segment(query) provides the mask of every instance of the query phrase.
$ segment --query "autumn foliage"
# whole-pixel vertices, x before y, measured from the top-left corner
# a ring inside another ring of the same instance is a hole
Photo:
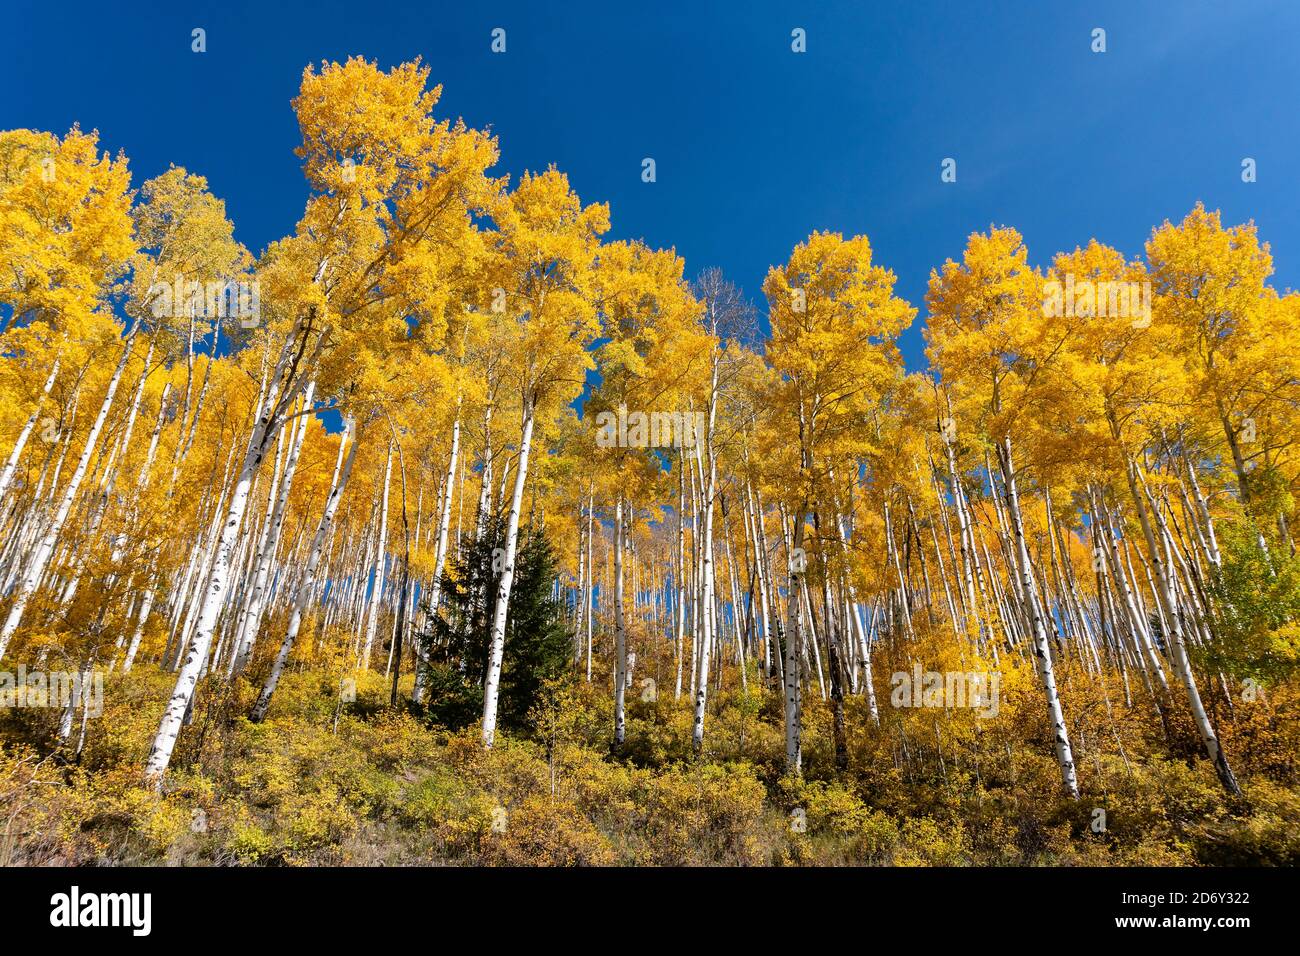
[[[1046,258],[1013,228],[992,226],[931,272],[925,303],[907,303],[866,237],[816,230],[765,276],[761,312],[717,269],[689,276],[677,252],[610,238],[610,207],[582,201],[560,170],[502,175],[495,135],[437,115],[441,92],[418,61],[389,69],[357,59],[306,68],[295,101],[307,195],[300,221],[254,255],[201,175],[175,167],[142,183],[89,132],[0,131],[0,745],[0,863],[956,864],[1295,864],[1300,803],[1300,566],[1294,534],[1300,485],[1300,294],[1271,286],[1272,252],[1251,224],[1227,225],[1203,205],[1155,228],[1139,256],[1094,241]],[[901,690],[915,674],[983,680],[979,702]],[[17,699],[19,672],[75,675],[84,694]],[[896,342],[923,321],[928,368],[909,373]],[[625,427],[630,410],[656,427]]]

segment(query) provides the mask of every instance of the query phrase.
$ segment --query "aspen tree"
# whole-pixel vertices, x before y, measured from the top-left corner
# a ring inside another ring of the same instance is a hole
[[[587,350],[600,329],[595,308],[594,265],[599,236],[609,229],[608,208],[602,205],[583,206],[562,174],[552,169],[537,175],[525,175],[517,187],[494,207],[493,216],[498,232],[494,239],[500,288],[504,291],[508,318],[509,368],[521,414],[518,453],[507,514],[505,539],[489,640],[489,656],[484,691],[482,734],[484,746],[490,748],[495,738],[498,694],[509,600],[514,574],[520,517],[535,427],[539,417],[546,419],[579,392],[585,372],[593,363]]]
[[[236,551],[252,479],[308,382],[319,381],[327,392],[349,378],[348,363],[363,360],[367,350],[381,348],[385,337],[407,333],[393,310],[425,316],[429,322],[443,321],[455,252],[443,239],[472,240],[471,203],[489,200],[492,190],[482,172],[497,156],[491,139],[431,117],[441,90],[426,91],[427,70],[412,62],[385,73],[362,59],[305,70],[299,97],[294,102],[303,139],[304,172],[313,190],[296,234],[269,248],[258,268],[263,294],[281,331],[280,344],[232,492],[186,657],[146,764],[145,777],[159,788],[210,648],[217,617],[228,595],[230,565]]]
[[[1020,497],[1020,473],[1015,462],[1012,435],[1041,400],[1053,370],[1052,360],[1066,331],[1043,319],[1042,278],[1027,265],[1027,250],[1014,229],[993,229],[988,235],[972,234],[961,264],[949,259],[941,270],[932,270],[927,301],[931,316],[926,332],[930,359],[952,391],[959,418],[959,434],[991,445],[999,467],[1003,497],[1012,532],[1014,567],[1023,611],[1029,621],[1035,656],[1054,738],[1057,760],[1066,794],[1077,799],[1079,791],[1069,734],[1056,684],[1054,664],[1048,642],[1045,609],[1041,606],[1026,540]]]
[[[801,593],[807,587],[803,576],[810,565],[805,548],[805,524],[813,502],[823,499],[829,487],[830,470],[839,457],[863,449],[867,438],[861,425],[864,410],[872,408],[899,374],[901,361],[893,341],[915,316],[915,309],[893,294],[894,273],[873,263],[870,242],[862,236],[846,240],[837,233],[815,233],[795,248],[787,265],[770,269],[764,284],[773,329],[767,357],[778,376],[772,405],[784,418],[784,433],[797,435],[797,459],[779,479],[780,494],[790,510],[792,528],[789,548],[785,671],[786,701],[786,770],[793,774],[801,773],[801,675],[803,644]]]

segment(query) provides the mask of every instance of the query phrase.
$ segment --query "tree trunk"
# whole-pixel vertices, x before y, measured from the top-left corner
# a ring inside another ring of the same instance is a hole
[[[283,414],[307,383],[304,379],[292,384],[285,382],[285,394],[277,396],[277,387],[271,386],[260,405],[255,426],[232,495],[196,622],[194,636],[156,734],[145,768],[145,779],[159,790],[201,673],[206,664],[217,620],[229,586],[229,574],[253,478],[284,421]],[[286,370],[292,375],[302,357],[301,348],[295,360],[294,349],[295,334],[287,337],[271,382],[277,383]],[[322,333],[310,362],[314,362],[327,338],[328,330]],[[302,332],[304,350],[310,326],[294,330]]]
[[[626,630],[624,611],[624,562],[625,538],[623,497],[619,495],[616,503],[613,534],[614,540],[614,587],[613,591],[615,631],[615,686],[614,690],[615,704],[615,724],[614,743],[616,749],[621,748],[625,738],[625,701],[628,664]]]
[[[390,443],[388,452],[383,486],[379,528],[373,574],[373,582],[370,593],[364,645],[361,653],[360,664],[362,670],[368,669],[380,611],[386,567],[387,525],[392,459],[392,447]]]
[[[1027,601],[1026,612],[1031,620],[1034,648],[1040,677],[1047,701],[1050,722],[1053,728],[1057,758],[1065,790],[1072,799],[1078,799],[1079,792],[1072,750],[1055,679],[1054,669],[1044,621],[1037,599],[1021,514],[1011,453],[1011,442],[1008,436],[997,445],[1007,507],[1018,552],[1022,589]]]
[[[441,595],[442,575],[447,549],[453,487],[456,479],[460,437],[460,410],[461,400],[458,396],[456,415],[454,419],[450,455],[446,479],[446,486],[438,522],[434,564],[428,605],[430,614],[436,616]],[[422,703],[424,697],[426,673],[422,665],[426,650],[418,635],[415,639],[417,660],[413,699],[416,704]]]
[[[802,551],[804,537],[803,512],[802,507],[795,517],[788,573],[787,617],[784,677],[785,704],[786,772],[798,776],[802,768],[801,729],[802,694],[801,681],[802,630],[800,609],[803,573],[804,569]]]
[[[523,410],[520,447],[510,508],[508,514],[502,572],[498,584],[489,643],[490,653],[484,688],[484,702],[482,720],[482,737],[485,748],[491,748],[495,738],[500,677],[503,658],[508,606],[513,581],[518,539],[519,522],[535,417],[535,409],[530,401],[526,401]]]
[[[0,631],[0,658],[3,658],[9,642],[20,623],[30,600],[37,588],[48,565],[61,531],[88,470],[89,463],[112,406],[116,391],[132,354],[135,336],[139,326],[137,322],[127,336],[122,356],[109,382],[97,416],[89,432],[76,469],[61,497],[56,511],[29,560],[9,613]]]
[[[41,396],[19,435],[2,471],[0,471],[0,506],[4,503],[16,472],[22,453],[40,415],[42,400],[48,396],[56,379],[60,366],[60,360],[56,359],[42,389]]]

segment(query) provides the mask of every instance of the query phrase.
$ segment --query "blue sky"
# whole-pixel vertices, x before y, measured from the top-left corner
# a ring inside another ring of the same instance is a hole
[[[205,176],[226,201],[240,239],[255,252],[292,229],[305,199],[291,101],[306,63],[361,54],[386,66],[421,55],[444,88],[442,111],[500,135],[503,173],[559,165],[586,201],[610,201],[614,237],[636,237],[683,254],[689,275],[718,264],[759,303],[762,275],[814,228],[865,234],[921,315],[902,343],[910,367],[922,367],[923,294],[930,268],[960,254],[969,232],[996,224],[1020,229],[1037,264],[1094,236],[1136,256],[1154,224],[1182,217],[1199,198],[1234,223],[1253,218],[1275,251],[1278,287],[1300,287],[1300,55],[1300,4],[1290,2],[731,3],[518,3],[262,2],[178,3],[156,11],[134,4],[10,1],[0,45],[0,126],[65,131],[73,122],[100,130],[106,148],[126,150],[139,182],[177,163]],[[207,30],[207,53],[190,52],[192,28]],[[957,159],[957,183],[940,182],[940,163]],[[491,30],[506,29],[507,53],[491,53]],[[1258,182],[1241,182],[1242,158],[1256,159]],[[644,157],[656,159],[657,183],[640,181]],[[791,30],[806,30],[807,53],[791,52]],[[1106,29],[1107,53],[1090,51],[1095,27]]]

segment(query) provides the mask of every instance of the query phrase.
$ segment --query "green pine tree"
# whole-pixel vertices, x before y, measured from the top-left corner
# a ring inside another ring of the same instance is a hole
[[[427,714],[438,723],[455,728],[471,725],[481,715],[489,636],[504,551],[504,529],[500,520],[493,520],[479,543],[472,544],[459,561],[453,561],[444,576],[442,614],[428,616],[432,623],[424,638],[429,649]],[[529,729],[527,715],[540,698],[544,683],[562,676],[568,670],[574,637],[561,605],[552,597],[552,585],[558,570],[555,555],[544,531],[524,528],[521,533],[509,605],[499,703],[499,721],[504,727],[517,732]]]

